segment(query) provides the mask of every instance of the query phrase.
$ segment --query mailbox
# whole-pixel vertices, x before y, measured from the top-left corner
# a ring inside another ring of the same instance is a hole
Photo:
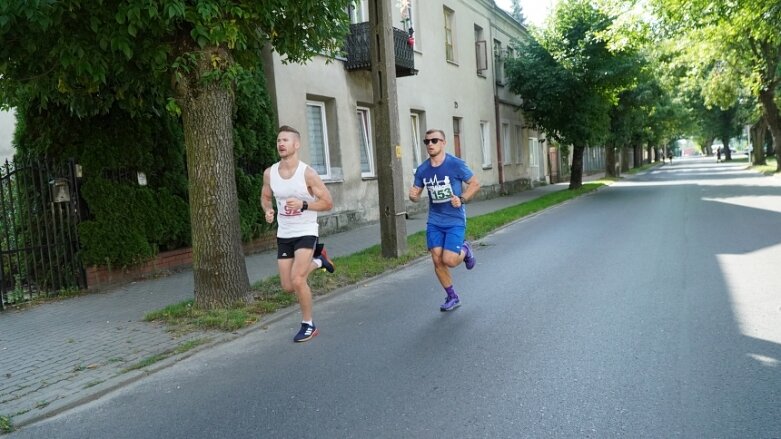
[[[56,178],[50,181],[50,186],[52,193],[52,198],[53,202],[58,203],[70,202],[70,190],[68,180],[64,178]]]

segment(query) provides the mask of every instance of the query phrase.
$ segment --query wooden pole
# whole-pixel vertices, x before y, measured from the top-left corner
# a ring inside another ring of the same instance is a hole
[[[375,151],[377,162],[382,255],[387,258],[397,258],[405,254],[407,250],[406,214],[402,170],[396,76],[391,0],[370,0],[369,5],[371,32],[372,81],[373,85],[375,118],[373,118]]]

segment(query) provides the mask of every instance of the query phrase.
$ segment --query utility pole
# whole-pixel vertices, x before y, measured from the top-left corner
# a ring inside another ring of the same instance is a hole
[[[396,77],[395,54],[392,21],[392,9],[390,0],[369,0],[371,51],[371,66],[374,100],[374,142],[378,168],[378,183],[382,255],[387,258],[397,258],[405,254],[407,250],[406,218],[402,169]]]

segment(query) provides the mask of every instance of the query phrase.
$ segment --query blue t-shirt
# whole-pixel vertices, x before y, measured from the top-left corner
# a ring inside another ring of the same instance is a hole
[[[442,164],[436,167],[432,166],[430,159],[425,160],[416,170],[414,180],[414,186],[426,189],[429,197],[429,212],[428,223],[436,224],[442,226],[466,225],[466,216],[463,204],[458,208],[453,207],[450,200],[453,195],[461,196],[463,189],[462,184],[471,178],[473,174],[464,161],[447,153]]]

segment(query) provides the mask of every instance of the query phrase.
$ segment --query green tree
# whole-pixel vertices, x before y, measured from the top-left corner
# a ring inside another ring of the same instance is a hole
[[[616,167],[611,162],[611,150],[616,149],[624,153],[634,149],[635,157],[640,157],[644,145],[651,161],[663,159],[660,155],[665,153],[663,146],[671,143],[681,135],[681,122],[684,109],[674,97],[675,88],[666,81],[665,57],[668,56],[658,38],[658,29],[655,23],[643,9],[623,0],[597,0],[600,9],[613,18],[613,24],[603,33],[613,50],[622,49],[627,52],[636,54],[632,85],[620,91],[616,104],[611,111],[611,126],[607,144],[608,174]],[[628,156],[622,162],[622,170],[628,170]],[[635,166],[641,166],[640,162],[636,161]]]
[[[615,152],[634,149],[637,157],[642,145],[648,145],[651,153],[656,155],[659,151],[658,147],[668,139],[674,137],[672,121],[675,117],[672,100],[655,77],[647,70],[642,72],[636,86],[625,90],[619,94],[617,104],[610,110],[610,128],[606,143],[607,154],[606,167],[606,174],[617,177]],[[635,162],[635,166],[639,167],[640,163]]]
[[[623,49],[612,50],[603,35],[612,23],[611,18],[594,7],[590,2],[582,0],[570,0],[559,3],[547,28],[542,31],[537,40],[531,38],[517,43],[517,56],[506,63],[510,89],[523,98],[521,109],[526,117],[545,132],[547,136],[562,144],[574,146],[569,189],[576,189],[582,186],[583,156],[586,146],[600,146],[607,138],[610,127],[610,111],[617,99],[618,93],[632,83],[636,60],[634,53]]]
[[[76,116],[107,112],[115,104],[134,114],[162,113],[157,102],[167,102],[166,108],[181,115],[187,158],[195,298],[197,306],[207,308],[227,305],[245,298],[249,285],[241,243],[233,150],[232,114],[235,105],[234,88],[236,83],[250,79],[264,44],[269,44],[289,62],[305,61],[318,54],[337,53],[348,29],[347,0],[300,1],[274,0],[198,0],[187,2],[180,0],[64,0],[55,2],[39,0],[6,0],[0,4],[0,100],[4,106],[15,106],[24,101],[34,102],[44,109],[51,104],[63,105]]]
[[[707,154],[712,154],[712,145],[715,140],[720,140],[723,145],[722,156],[726,160],[731,160],[731,153],[729,147],[730,139],[738,135],[750,120],[755,101],[748,94],[747,90],[737,78],[729,78],[732,71],[725,68],[724,63],[719,60],[718,47],[706,40],[691,41],[686,38],[672,36],[677,41],[664,44],[669,56],[665,59],[669,73],[668,78],[673,84],[683,105],[689,109],[688,132],[701,142]]]
[[[519,0],[512,0],[511,8],[511,16],[519,23],[526,26],[526,19],[523,12],[522,7]]]
[[[731,108],[741,97],[741,89],[746,88],[761,104],[766,122],[772,135],[776,155],[781,158],[781,113],[776,97],[781,79],[781,4],[776,0],[746,0],[738,2],[715,2],[711,0],[650,0],[656,12],[670,31],[696,49],[695,55],[691,58],[693,66],[703,63],[711,64],[702,90],[708,105],[715,104],[725,110]],[[778,161],[777,171],[781,171],[781,160]]]

